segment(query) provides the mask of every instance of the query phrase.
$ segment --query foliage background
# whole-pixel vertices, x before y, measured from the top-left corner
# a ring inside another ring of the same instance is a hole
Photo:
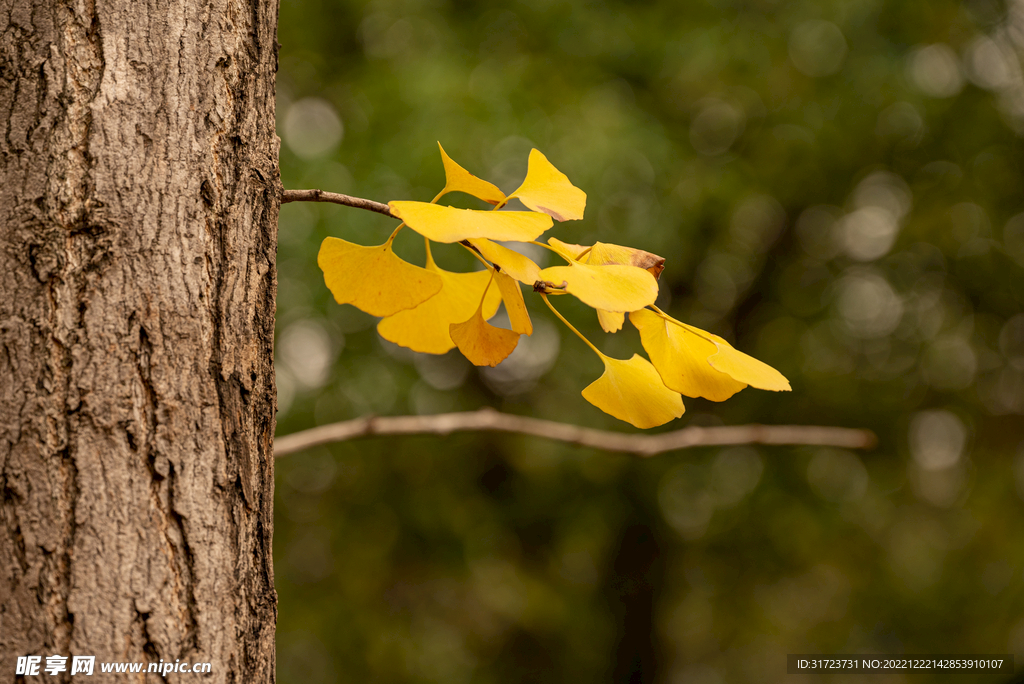
[[[386,0],[282,0],[280,21],[279,126],[285,187],[318,187],[378,200],[431,198],[444,182],[435,139],[465,168],[512,191],[535,145],[588,194],[587,217],[548,233],[570,242],[605,241],[633,245],[668,257],[659,304],[677,317],[718,333],[787,374],[795,391],[782,395],[747,389],[723,405],[687,399],[687,414],[674,424],[810,423],[872,428],[882,441],[872,453],[790,448],[704,449],[642,461],[530,439],[484,435],[364,441],[313,450],[278,462],[276,560],[280,597],[279,678],[291,682],[756,682],[785,680],[785,653],[1011,652],[1024,659],[1024,513],[1024,208],[1022,178],[1024,2],[942,0],[605,2]],[[281,211],[278,331],[279,434],[361,415],[441,412],[485,406],[600,428],[630,429],[588,405],[578,392],[601,372],[601,363],[529,296],[537,331],[503,367],[481,373],[456,356],[420,357],[378,340],[371,317],[333,303],[315,263],[319,242],[328,235],[379,245],[394,224],[375,214],[330,205],[290,204]],[[590,311],[560,298],[561,309],[607,352],[624,358],[641,347],[635,329],[605,336]],[[473,268],[457,249],[437,250],[442,267]],[[397,249],[416,260],[419,241],[404,234]]]

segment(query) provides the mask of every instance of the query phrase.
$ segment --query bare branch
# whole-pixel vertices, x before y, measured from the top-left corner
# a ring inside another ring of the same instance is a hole
[[[418,416],[377,417],[368,416],[314,428],[280,437],[275,440],[275,456],[280,457],[318,445],[374,436],[393,435],[443,435],[463,431],[492,431],[525,434],[592,448],[647,457],[671,451],[694,447],[751,444],[830,446],[857,449],[873,448],[878,440],[870,430],[820,426],[780,426],[750,425],[715,427],[691,427],[655,435],[630,434],[592,429],[540,419],[501,413],[490,407],[475,411]]]
[[[281,204],[301,201],[334,203],[376,212],[394,218],[387,204],[337,193],[328,192],[317,189],[305,189],[301,190],[284,190],[281,197]]]

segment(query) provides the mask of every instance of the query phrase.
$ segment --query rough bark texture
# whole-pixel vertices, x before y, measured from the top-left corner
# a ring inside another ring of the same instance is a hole
[[[211,662],[211,676],[167,675],[170,681],[273,682],[276,605],[271,559],[274,407],[272,356],[276,237],[279,186],[274,111],[277,4],[270,0],[0,0],[0,524],[0,682],[14,681],[17,655],[94,655],[100,661]],[[157,675],[99,675],[98,680],[161,681]],[[65,674],[29,681],[75,681]]]

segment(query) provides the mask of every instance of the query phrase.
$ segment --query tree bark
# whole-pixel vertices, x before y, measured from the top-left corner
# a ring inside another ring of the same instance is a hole
[[[271,556],[275,393],[272,362],[277,218],[280,192],[274,105],[277,4],[269,0],[0,0],[0,438],[0,681],[14,681],[17,655],[95,655],[97,661],[211,662],[213,682],[273,682],[276,603]],[[72,681],[65,672],[51,680]]]

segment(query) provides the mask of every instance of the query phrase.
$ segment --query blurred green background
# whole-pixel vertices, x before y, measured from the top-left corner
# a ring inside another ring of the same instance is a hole
[[[487,435],[369,440],[313,449],[278,461],[275,561],[280,602],[278,669],[280,682],[638,682],[711,684],[784,681],[786,653],[1014,653],[1024,663],[1024,210],[1022,156],[1024,128],[1024,3],[975,0],[533,2],[281,0],[278,109],[283,181],[287,188],[316,187],[378,200],[432,198],[444,183],[436,141],[467,169],[511,192],[525,173],[528,151],[536,146],[588,196],[586,218],[547,233],[569,242],[628,244],[667,257],[658,304],[678,318],[718,333],[788,376],[793,393],[742,392],[724,404],[688,399],[685,417],[663,428],[760,422],[868,427],[881,441],[871,453],[819,448],[704,448],[641,460],[522,437]],[[281,208],[277,353],[281,434],[366,414],[433,413],[487,407],[598,428],[633,430],[585,403],[579,392],[602,371],[600,361],[528,294],[536,330],[504,365],[480,372],[457,355],[420,356],[379,340],[371,317],[331,299],[315,261],[319,243],[329,234],[365,244],[383,243],[395,223],[379,215],[338,206],[295,203]],[[559,297],[560,309],[607,353],[624,359],[641,348],[636,330],[603,334],[591,310]],[[474,268],[462,249],[440,245],[434,255],[449,270]],[[421,240],[403,233],[395,249],[411,260],[422,259]]]

